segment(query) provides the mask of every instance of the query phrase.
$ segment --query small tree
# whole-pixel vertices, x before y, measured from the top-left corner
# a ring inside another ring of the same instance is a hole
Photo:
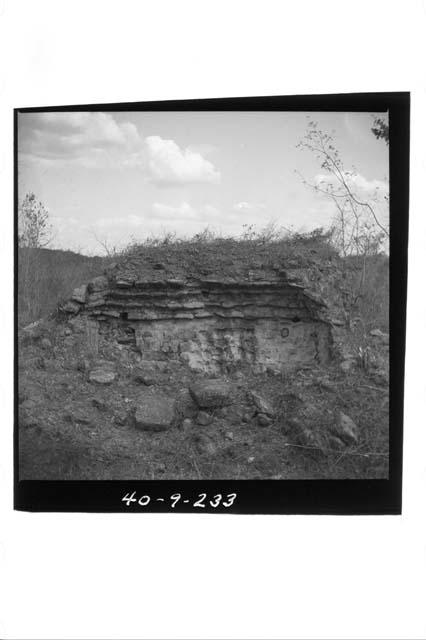
[[[365,244],[362,239],[368,229],[369,237],[377,231],[377,240],[381,239],[380,246],[389,236],[389,229],[379,221],[376,213],[374,200],[378,199],[378,190],[376,189],[375,195],[367,200],[358,193],[356,186],[359,175],[354,171],[347,171],[344,166],[339,152],[331,135],[321,130],[316,122],[310,121],[308,127],[308,131],[297,147],[308,150],[314,154],[320,163],[320,167],[325,173],[324,177],[314,183],[310,183],[302,176],[303,183],[312,188],[318,193],[329,197],[336,206],[336,216],[334,220],[334,226],[338,234],[338,248],[342,256],[353,255],[360,255],[360,248]],[[386,193],[383,200],[388,201],[388,197]]]
[[[19,209],[18,216],[18,243],[19,247],[30,248],[40,248],[45,247],[52,241],[52,230],[49,221],[49,215],[48,211],[41,202],[37,200],[35,194],[30,191],[25,197]]]
[[[386,249],[389,238],[389,227],[378,219],[377,208],[380,197],[387,206],[388,202],[388,193],[381,193],[377,187],[373,193],[365,193],[362,177],[354,170],[348,171],[345,167],[332,135],[321,130],[316,122],[310,120],[306,134],[297,146],[314,154],[323,173],[311,183],[301,176],[303,183],[320,195],[329,198],[336,208],[332,223],[332,241],[342,258],[341,263],[342,275],[352,280],[350,295],[347,300],[349,318],[365,294],[366,284],[368,279],[367,266],[373,256],[377,256]],[[385,121],[381,129],[376,121],[378,133],[372,132],[379,138],[386,138]],[[355,267],[358,274],[357,282],[354,282],[351,273]]]

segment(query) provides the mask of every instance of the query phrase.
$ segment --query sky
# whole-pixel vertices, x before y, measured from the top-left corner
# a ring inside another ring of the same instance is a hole
[[[271,222],[288,229],[305,231],[329,225],[335,212],[333,202],[303,184],[302,176],[312,183],[318,182],[324,173],[313,153],[296,147],[305,134],[310,120],[315,120],[323,131],[332,133],[346,170],[357,169],[356,186],[361,197],[368,199],[377,191],[380,196],[376,211],[380,221],[387,224],[387,207],[381,197],[388,191],[388,148],[383,140],[377,140],[371,132],[374,113],[247,112],[55,112],[18,114],[18,195],[20,203],[28,192],[33,192],[48,210],[53,232],[52,248],[70,249],[91,255],[106,253],[103,246],[122,248],[133,239],[140,240],[172,231],[181,237],[193,235],[208,227],[219,234],[239,236],[249,224],[259,229]]]

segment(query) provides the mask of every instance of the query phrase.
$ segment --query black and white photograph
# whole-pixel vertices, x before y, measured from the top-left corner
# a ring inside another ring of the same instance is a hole
[[[425,1],[378,0],[348,5],[337,0],[282,2],[278,0],[172,1],[0,0],[0,135],[1,267],[0,504],[0,637],[10,640],[98,639],[161,640],[424,639],[426,488],[425,298],[424,291],[426,220],[424,213],[426,95],[423,70],[426,11]]]
[[[19,480],[286,480],[387,479],[389,474],[389,123],[388,112],[349,111],[129,110],[63,110],[17,112],[19,431]]]

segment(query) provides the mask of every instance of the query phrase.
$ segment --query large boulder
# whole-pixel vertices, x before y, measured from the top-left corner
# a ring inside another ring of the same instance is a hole
[[[190,393],[200,408],[209,408],[211,409],[221,407],[232,404],[233,400],[233,390],[231,384],[216,380],[208,380],[206,381],[198,382],[191,385],[189,388]]]
[[[175,402],[166,396],[157,395],[153,396],[149,396],[143,399],[137,408],[135,414],[135,424],[136,428],[144,430],[157,432],[166,430],[172,426],[175,416]]]

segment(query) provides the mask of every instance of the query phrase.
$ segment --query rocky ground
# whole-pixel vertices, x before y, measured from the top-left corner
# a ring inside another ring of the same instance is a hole
[[[322,367],[311,367],[290,375],[268,373],[255,376],[247,369],[237,369],[215,377],[203,377],[177,361],[156,362],[142,361],[139,353],[125,345],[100,342],[96,354],[88,354],[86,337],[69,323],[51,320],[34,325],[19,336],[19,479],[91,480],[114,479],[241,479],[384,478],[388,473],[388,430],[389,400],[386,370],[388,337],[380,332],[369,336],[369,346],[355,359]]]

